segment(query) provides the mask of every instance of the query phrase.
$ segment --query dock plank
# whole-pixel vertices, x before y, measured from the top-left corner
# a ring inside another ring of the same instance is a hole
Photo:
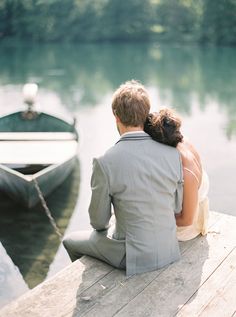
[[[199,237],[193,240],[180,243],[182,259],[163,269],[141,274],[127,278],[124,271],[116,269],[98,260],[88,257],[84,257],[70,265],[56,275],[25,294],[15,301],[4,307],[0,312],[0,317],[29,317],[48,316],[67,317],[90,316],[94,317],[149,316],[161,317],[178,316],[222,316],[217,312],[221,312],[220,303],[221,296],[226,297],[227,304],[231,303],[231,307],[224,311],[226,316],[233,317],[236,310],[234,296],[236,292],[235,277],[235,257],[236,237],[235,233],[236,217],[218,213],[212,213],[210,221],[211,225],[210,232],[206,237]],[[196,310],[196,315],[190,314],[191,306]],[[219,286],[221,280],[225,281],[224,287]],[[213,284],[216,290],[212,293],[210,289]],[[227,272],[232,277],[226,280]],[[204,296],[208,292],[210,297]]]
[[[224,317],[231,316],[235,313],[236,307],[236,292],[235,288],[236,284],[236,246],[225,260],[221,263],[214,273],[209,278],[200,288],[198,292],[194,301],[185,304],[177,316],[180,317],[191,316],[195,317],[196,316],[207,317],[211,316],[218,317]]]
[[[177,314],[179,309],[195,294],[201,284],[203,284],[233,249],[235,245],[235,233],[236,219],[232,225],[232,217],[225,216],[217,226],[221,229],[222,234],[212,233],[208,234],[207,238],[203,237],[195,239],[195,243],[184,255],[180,261],[169,266],[155,279],[134,299],[115,316],[127,316],[173,316]]]
[[[76,305],[76,298],[78,295],[78,289],[81,293],[87,288],[98,281],[112,270],[112,267],[98,260],[87,257],[84,257],[81,261],[77,261],[68,266],[53,277],[23,295],[17,300],[4,307],[0,312],[0,317],[41,317],[64,316],[66,315],[73,316],[73,312]]]

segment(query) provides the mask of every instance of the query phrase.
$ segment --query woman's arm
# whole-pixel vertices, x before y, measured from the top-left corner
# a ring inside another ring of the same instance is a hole
[[[196,179],[190,172],[183,169],[184,182],[183,197],[183,202],[182,211],[178,214],[175,215],[176,219],[176,222],[177,226],[187,226],[192,224],[197,209],[198,203],[198,187],[199,185]]]

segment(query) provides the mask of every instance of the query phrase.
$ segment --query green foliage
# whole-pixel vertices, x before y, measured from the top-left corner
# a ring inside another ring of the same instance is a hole
[[[19,0],[0,0],[0,39],[9,38],[29,41],[46,42],[60,42],[113,41],[140,41],[149,40],[183,42],[192,42],[211,43],[221,45],[236,45],[236,0],[230,0],[130,0],[126,1],[114,0]]]
[[[147,39],[150,35],[150,29],[152,21],[152,13],[151,9],[150,2],[146,0],[142,1],[132,0],[122,2],[119,0],[114,0],[112,1],[108,1],[103,14],[102,19],[101,32],[105,35],[105,39],[114,40],[143,40]]]
[[[223,0],[219,1],[205,0],[204,3],[203,18],[201,28],[202,26],[201,39],[202,42],[208,42],[215,43],[219,45],[227,44],[232,45],[236,45],[236,0]]]
[[[170,41],[182,40],[181,41],[190,39],[195,36],[198,19],[198,15],[196,13],[195,9],[192,4],[192,1],[183,1],[169,0],[165,0],[160,3],[157,7],[157,15],[156,13],[158,23],[162,26],[163,30],[163,39]]]

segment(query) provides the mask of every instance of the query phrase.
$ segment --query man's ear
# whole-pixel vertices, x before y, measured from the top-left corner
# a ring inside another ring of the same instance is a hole
[[[116,120],[116,123],[121,123],[121,122],[118,116],[116,115],[114,115]]]

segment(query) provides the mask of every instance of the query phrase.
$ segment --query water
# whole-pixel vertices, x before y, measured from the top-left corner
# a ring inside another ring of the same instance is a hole
[[[21,88],[26,81],[36,81],[40,88],[38,99],[39,103],[52,109],[67,108],[77,117],[79,127],[80,143],[78,154],[80,168],[47,200],[52,210],[57,210],[56,219],[67,232],[80,229],[86,229],[90,226],[87,211],[90,198],[90,182],[92,158],[103,154],[106,149],[114,144],[119,137],[110,108],[112,93],[120,83],[132,78],[139,79],[148,89],[152,102],[152,110],[157,110],[161,105],[175,108],[183,118],[183,132],[195,145],[201,155],[204,166],[209,175],[211,184],[209,196],[211,209],[236,216],[235,203],[236,151],[236,48],[211,48],[163,46],[143,44],[100,44],[88,45],[14,46],[0,46],[0,112],[3,113],[22,105]],[[2,245],[0,275],[5,277],[0,280],[0,306],[16,296],[54,274],[70,262],[67,256],[39,205],[32,213],[21,209],[1,194],[0,238]],[[1,281],[15,280],[20,290],[9,296],[12,283],[5,284]],[[20,269],[15,269],[13,263]]]

